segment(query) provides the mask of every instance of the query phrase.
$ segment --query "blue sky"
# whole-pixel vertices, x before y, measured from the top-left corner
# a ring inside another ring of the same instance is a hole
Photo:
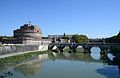
[[[7,36],[13,35],[13,30],[20,28],[20,26],[26,23],[28,23],[28,21],[32,21],[32,24],[39,25],[42,31],[44,36],[46,36],[50,34],[64,34],[62,33],[71,34],[76,34],[76,33],[80,34],[84,34],[91,38],[95,38],[108,37],[115,35],[119,32],[120,28],[120,0],[0,0],[0,35],[9,35]]]

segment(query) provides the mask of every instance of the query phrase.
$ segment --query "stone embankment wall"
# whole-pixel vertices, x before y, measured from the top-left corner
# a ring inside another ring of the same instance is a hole
[[[29,51],[47,51],[48,49],[48,45],[42,45],[28,44],[8,44],[4,45],[0,45],[0,55],[4,55],[9,54],[19,53]]]

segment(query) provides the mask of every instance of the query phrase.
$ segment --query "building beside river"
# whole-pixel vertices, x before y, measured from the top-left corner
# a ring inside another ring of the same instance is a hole
[[[13,35],[14,33],[13,37],[7,38],[3,37],[5,38],[1,37],[3,39],[1,41],[4,45],[4,43],[9,44],[49,44],[51,41],[51,39],[42,39],[42,32],[39,26],[34,25],[30,23],[29,24],[25,24],[21,26],[20,27],[20,28],[13,31]]]
[[[24,25],[19,28],[21,29],[17,29],[13,31],[14,35],[14,38],[16,38],[16,43],[29,44],[48,44],[52,41],[49,39],[42,39],[42,32],[39,26],[34,25],[30,23],[28,24],[24,24]]]

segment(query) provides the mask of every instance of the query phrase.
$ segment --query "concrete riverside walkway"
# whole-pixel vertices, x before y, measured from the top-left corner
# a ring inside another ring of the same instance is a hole
[[[0,60],[2,58],[14,56],[27,53],[35,52],[39,52],[41,50],[35,50],[33,51],[28,51],[24,52],[14,53],[8,54],[0,55]]]

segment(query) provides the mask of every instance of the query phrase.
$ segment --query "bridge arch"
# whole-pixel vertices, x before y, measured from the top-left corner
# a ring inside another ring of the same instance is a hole
[[[110,48],[112,50],[111,46],[112,47],[116,47],[114,48],[118,47],[119,49],[120,45],[120,44],[112,44],[114,43],[110,44],[97,44],[99,43],[95,44],[71,44],[73,43],[67,44],[51,44],[53,43],[49,44],[49,50],[52,50],[53,46],[57,46],[57,47],[61,52],[65,46],[69,46],[69,47],[71,50],[71,52],[75,52],[75,50],[76,50],[78,46],[82,46],[84,48],[84,52],[90,52],[90,49],[95,46],[100,48],[101,49],[101,53],[109,52],[107,50]]]
[[[76,52],[82,52],[83,54],[84,50],[83,46],[80,45],[76,47]]]
[[[63,52],[69,52],[70,51],[70,47],[68,46],[64,46],[63,48]]]
[[[51,50],[55,52],[60,52],[59,48],[55,45],[53,46],[52,46]]]
[[[92,46],[90,49],[91,53],[93,51],[91,50],[96,50],[101,51],[101,48],[98,46]]]
[[[90,50],[91,52],[91,49],[95,47],[100,49],[100,53],[104,53],[108,51],[109,47],[101,46],[102,45],[98,46],[100,45],[94,45],[96,46],[92,46]]]

